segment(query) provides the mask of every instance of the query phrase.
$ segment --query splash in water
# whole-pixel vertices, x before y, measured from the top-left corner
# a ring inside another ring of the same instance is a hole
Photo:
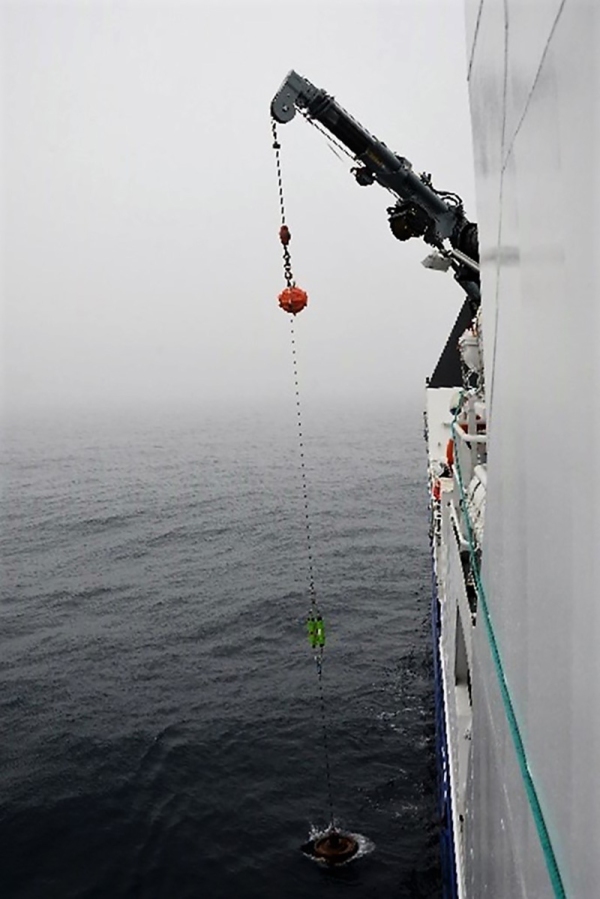
[[[375,849],[375,844],[362,834],[354,833],[339,827],[335,824],[324,829],[311,825],[309,840],[301,846],[301,851],[318,864],[340,866],[369,853]]]

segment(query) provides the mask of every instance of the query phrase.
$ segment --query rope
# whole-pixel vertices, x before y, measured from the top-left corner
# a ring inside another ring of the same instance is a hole
[[[358,161],[357,157],[350,152],[345,145],[339,141],[330,133],[317,122],[304,110],[298,110],[307,122],[323,135],[328,142],[333,152],[342,162],[344,161],[334,148],[336,148],[348,157],[351,161],[356,162]],[[378,184],[396,198],[400,197],[396,191],[378,180]]]
[[[461,473],[459,453],[455,452],[455,464],[460,495],[460,501],[467,527],[467,533],[471,566],[475,581],[480,608],[482,609],[486,632],[499,685],[502,699],[521,774],[539,838],[555,899],[566,899],[566,894],[561,875],[530,768],[508,685],[493,625],[476,555],[476,547]],[[464,395],[464,391],[454,414],[452,422],[452,435],[457,447],[459,438],[456,433],[456,423]]]
[[[307,122],[322,134],[326,139],[332,148],[334,147],[353,161],[356,161],[355,156],[350,152],[346,146],[339,141],[329,132],[317,122],[304,110],[299,110]]]
[[[324,626],[318,605],[315,583],[307,473],[305,461],[304,431],[303,427],[298,368],[298,360],[295,329],[295,314],[290,316],[290,333],[293,376],[302,491],[304,510],[308,571],[308,587],[310,602],[310,610],[308,618],[309,638],[314,649],[318,683],[322,736],[326,775],[327,795],[331,826],[334,826],[334,811],[326,709],[323,682],[323,661],[325,637]],[[287,228],[280,151],[276,122],[272,120],[273,147],[275,154],[281,222],[280,238],[284,230],[287,238],[286,243],[282,237],[284,274],[288,289],[295,286],[292,270],[289,248],[289,232]]]
[[[304,439],[298,370],[298,362],[295,331],[295,317],[290,315],[290,333],[294,388],[297,419],[297,428],[300,464],[300,470],[304,510],[308,568],[309,594],[311,605],[311,612],[319,613],[316,596],[313,559],[311,528],[309,509],[307,471],[306,473]]]
[[[317,601],[314,573],[310,515],[309,510],[308,487],[305,457],[304,438],[298,372],[298,362],[294,324],[295,316],[290,316],[290,328],[293,372],[296,407],[300,466],[304,511],[308,567],[308,581],[310,602],[309,627],[316,621],[321,621],[321,616]],[[328,739],[327,718],[323,685],[323,659],[324,649],[322,644],[315,651],[315,660],[317,671],[320,705],[323,745],[326,773],[327,793],[331,825],[334,821],[334,814]]]
[[[330,823],[333,828],[334,825],[334,811],[332,794],[330,765],[328,740],[327,719],[322,676],[322,661],[323,651],[321,648],[320,655],[315,655],[318,674],[318,680],[320,699],[323,745],[326,770],[326,776]]]
[[[317,621],[322,621],[317,601],[314,572],[308,493],[307,475],[305,461],[304,439],[299,384],[295,331],[295,317],[290,315],[290,327],[293,373],[296,408],[301,479],[304,508],[305,526],[308,566],[308,579],[310,603],[309,628]],[[323,657],[324,649],[321,645],[316,648],[315,657],[317,672],[320,703],[323,745],[326,773],[327,792],[331,824],[334,824],[334,815],[331,780],[326,709],[323,685]]]

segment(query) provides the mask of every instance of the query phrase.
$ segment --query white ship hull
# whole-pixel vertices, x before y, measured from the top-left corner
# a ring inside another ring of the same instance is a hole
[[[467,0],[468,71],[475,155],[482,286],[481,345],[484,360],[485,414],[477,420],[471,395],[458,415],[450,412],[457,391],[433,379],[427,391],[427,420],[433,519],[434,611],[442,831],[446,895],[482,899],[566,897],[593,899],[600,894],[600,641],[600,491],[595,471],[600,443],[600,7],[584,0]],[[448,466],[446,455],[450,439],[461,462]]]

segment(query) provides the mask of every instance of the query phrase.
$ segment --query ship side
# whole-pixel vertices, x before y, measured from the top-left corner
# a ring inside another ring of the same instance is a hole
[[[596,774],[600,751],[600,492],[595,470],[600,451],[600,63],[600,9],[590,0],[467,0],[467,63],[475,155],[482,297],[478,316],[465,304],[425,392],[433,570],[433,623],[444,896],[474,899],[569,897],[590,899],[600,894],[600,782]]]

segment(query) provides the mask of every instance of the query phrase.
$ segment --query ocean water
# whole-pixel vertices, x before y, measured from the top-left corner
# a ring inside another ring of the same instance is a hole
[[[308,607],[306,538],[294,410],[260,409],[59,416],[24,420],[7,428],[4,450],[0,664],[0,859],[2,896],[6,899],[188,899],[318,899],[322,897],[436,897],[440,894],[435,797],[433,702],[429,614],[430,578],[423,448],[419,411],[383,405],[376,408],[332,408],[305,414],[305,443],[316,588],[328,635],[323,667],[335,817],[338,823],[369,838],[375,850],[339,869],[324,869],[298,851],[311,829],[329,823],[316,667],[304,631]]]

